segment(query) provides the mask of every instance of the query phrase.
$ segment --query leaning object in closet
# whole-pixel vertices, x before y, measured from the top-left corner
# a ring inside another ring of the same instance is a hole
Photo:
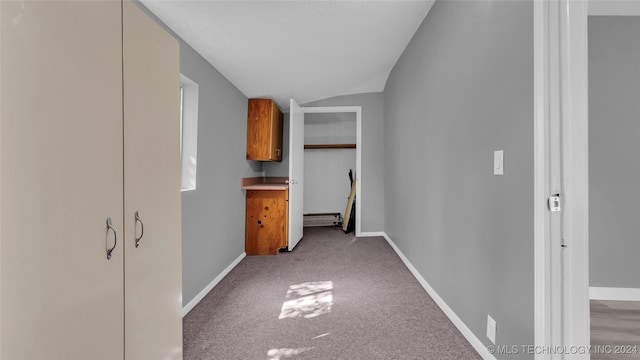
[[[349,195],[345,212],[344,221],[342,227],[344,232],[347,233],[353,232],[355,228],[355,215],[356,207],[355,205],[356,199],[355,195],[356,191],[356,182],[353,171],[350,168],[349,173],[349,178],[351,186],[350,195]]]

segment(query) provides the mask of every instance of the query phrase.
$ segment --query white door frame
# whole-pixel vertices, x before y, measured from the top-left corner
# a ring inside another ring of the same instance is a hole
[[[355,232],[357,237],[361,236],[362,228],[361,215],[362,213],[361,208],[362,200],[361,193],[362,173],[361,169],[362,139],[362,106],[336,106],[334,107],[301,107],[304,113],[356,113],[356,172],[355,176],[356,186],[356,228]]]
[[[553,257],[551,234],[551,215],[543,201],[551,195],[551,183],[550,130],[552,123],[552,94],[556,92],[557,81],[553,82],[551,74],[553,70],[554,60],[557,56],[557,45],[550,41],[552,31],[551,27],[556,23],[551,20],[552,3],[545,1],[534,1],[534,8],[534,345],[542,348],[561,343],[560,331],[562,326],[551,316],[559,311],[560,299],[558,291],[553,291],[552,281],[557,263],[552,261]],[[535,359],[552,359],[550,355],[536,354]]]
[[[588,284],[588,177],[587,30],[587,0],[534,0],[534,169],[534,304],[534,340],[536,347],[535,359],[588,359],[590,342]],[[553,194],[560,194],[562,211],[551,213],[547,207],[546,199]]]
[[[590,345],[589,276],[589,257],[588,140],[588,15],[640,16],[640,3],[636,0],[558,0],[560,12],[560,75],[561,85],[560,102],[562,106],[561,123],[562,128],[561,143],[561,152],[558,156],[562,159],[562,183],[565,201],[562,219],[562,236],[565,240],[566,245],[561,275],[563,280],[563,307],[562,311],[563,333],[563,344],[570,346]],[[565,358],[588,358],[588,355],[570,355]]]
[[[562,226],[561,233],[565,246],[562,259],[562,304],[563,344],[567,346],[579,346],[588,347],[590,343],[589,272],[588,252],[589,230],[588,205],[589,201],[588,170],[588,62],[587,35],[587,14],[588,2],[584,0],[562,0],[560,8],[560,86],[561,120],[560,154],[556,155],[562,160],[561,174],[563,194],[565,205],[562,211]],[[564,358],[589,358],[589,353],[585,355],[569,355]]]

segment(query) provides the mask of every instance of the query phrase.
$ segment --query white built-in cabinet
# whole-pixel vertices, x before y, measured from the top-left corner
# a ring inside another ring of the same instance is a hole
[[[179,49],[177,41],[129,1],[28,1],[0,1],[0,204],[0,360],[109,360],[118,359],[137,360],[182,359],[181,286],[181,232],[179,122]]]

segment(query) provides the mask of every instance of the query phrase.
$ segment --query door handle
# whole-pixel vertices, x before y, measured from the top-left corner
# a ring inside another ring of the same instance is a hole
[[[114,236],[114,242],[113,247],[107,249],[106,254],[107,259],[109,260],[111,259],[113,250],[116,248],[117,244],[117,233],[115,229],[112,225],[111,219],[109,216],[106,221],[107,228],[106,237],[106,241],[108,245],[108,234],[110,229],[113,232]]]
[[[134,233],[137,228],[137,224],[139,221],[141,228],[141,232],[139,238],[137,235],[135,238],[135,247],[137,248],[139,245],[140,241],[143,237],[144,233],[144,225],[139,215],[139,213],[137,210],[135,213],[135,220]]]

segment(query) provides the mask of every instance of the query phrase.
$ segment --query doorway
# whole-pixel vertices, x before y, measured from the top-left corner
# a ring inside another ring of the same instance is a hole
[[[303,210],[304,214],[304,227],[323,226],[338,226],[345,222],[351,221],[355,225],[355,216],[348,218],[346,211],[348,200],[352,187],[352,181],[356,167],[356,113],[311,113],[304,116],[304,177],[305,181]],[[354,228],[347,231],[353,233]]]
[[[562,246],[560,250],[551,247],[546,259],[552,259],[555,253],[560,252],[560,267],[550,272],[561,280],[560,295],[560,306],[555,312],[561,314],[559,333],[552,337],[562,345],[576,347],[580,349],[590,349],[590,257],[603,254],[590,254],[590,230],[594,207],[600,200],[590,204],[590,165],[589,152],[590,148],[589,91],[589,16],[640,16],[640,1],[583,1],[561,0],[551,6],[551,15],[547,14],[548,25],[545,29],[549,35],[545,43],[555,57],[551,56],[551,62],[557,61],[549,80],[554,85],[546,87],[545,92],[551,103],[551,114],[547,116],[551,123],[550,129],[556,124],[560,131],[544,137],[551,144],[548,148],[551,155],[546,165],[557,159],[559,166],[550,173],[560,178],[561,190],[564,206],[558,218],[559,227],[545,226],[548,231],[559,236]],[[577,354],[565,354],[556,358],[589,358],[589,352]],[[620,157],[604,159],[620,166]],[[634,100],[637,106],[638,94]],[[547,286],[545,290],[554,290]]]
[[[604,358],[617,347],[623,352],[629,346],[630,355],[640,355],[640,261],[640,225],[640,194],[637,190],[640,179],[640,163],[637,156],[640,152],[640,109],[638,102],[640,95],[640,16],[617,16],[594,14],[590,11],[588,19],[589,142],[589,276],[590,296],[591,344],[597,351],[592,351],[592,359]]]
[[[355,195],[357,199],[362,199],[362,193],[361,189],[363,180],[362,175],[362,106],[336,106],[334,107],[304,107],[302,108],[305,114],[330,114],[332,113],[355,114],[355,176],[354,180],[356,185]],[[362,231],[361,228],[361,213],[361,201],[356,201],[356,223],[355,232],[356,236],[360,236]]]
[[[291,251],[303,236],[303,227],[304,211],[303,207],[304,189],[304,126],[305,114],[356,113],[356,180],[355,178],[356,188],[355,196],[362,201],[361,193],[362,175],[361,177],[362,107],[358,106],[316,107],[301,107],[291,98],[289,113],[289,142],[288,155],[284,153],[288,160],[289,192],[288,235],[288,250]],[[361,234],[361,201],[356,201],[356,237]]]

